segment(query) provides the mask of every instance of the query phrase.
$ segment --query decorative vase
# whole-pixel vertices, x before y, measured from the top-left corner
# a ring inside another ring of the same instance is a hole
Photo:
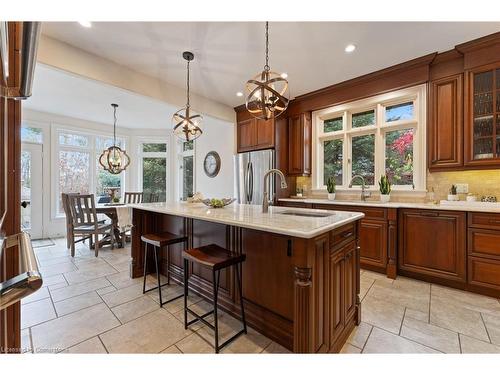
[[[328,193],[328,200],[335,200],[335,195],[337,194],[333,193]]]
[[[382,203],[386,203],[390,201],[390,194],[380,194],[380,200]]]
[[[459,196],[454,194],[448,194],[447,199],[449,201],[459,201]]]

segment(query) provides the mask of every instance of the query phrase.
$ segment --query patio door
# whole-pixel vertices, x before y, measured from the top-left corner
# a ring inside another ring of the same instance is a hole
[[[23,143],[21,149],[21,229],[31,234],[32,239],[38,239],[43,237],[43,154],[42,144]]]

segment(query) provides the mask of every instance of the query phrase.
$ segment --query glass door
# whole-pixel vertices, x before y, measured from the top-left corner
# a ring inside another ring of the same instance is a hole
[[[21,200],[22,204],[21,211],[21,229],[31,234],[32,239],[42,238],[43,234],[43,153],[41,144],[22,143],[21,156]]]

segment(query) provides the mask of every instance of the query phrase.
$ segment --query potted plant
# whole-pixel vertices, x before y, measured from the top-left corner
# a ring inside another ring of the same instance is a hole
[[[459,201],[459,197],[457,194],[457,189],[456,185],[453,184],[450,189],[447,198],[448,201]]]
[[[112,203],[118,203],[120,202],[120,198],[115,196],[112,198]]]
[[[391,184],[387,175],[382,175],[379,182],[380,198],[381,202],[385,203],[389,202],[390,198],[391,186]]]
[[[334,200],[335,198],[335,192],[336,188],[335,179],[333,176],[330,176],[327,181],[327,185],[328,199],[330,200]]]

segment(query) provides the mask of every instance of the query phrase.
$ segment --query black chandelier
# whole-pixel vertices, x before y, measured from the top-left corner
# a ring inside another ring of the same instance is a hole
[[[201,115],[193,111],[190,107],[190,63],[194,58],[194,53],[187,51],[182,53],[182,57],[187,61],[187,102],[185,107],[176,112],[173,116],[172,120],[174,127],[173,129],[174,135],[183,140],[188,141],[198,138],[203,133],[200,126],[203,119]]]
[[[127,168],[130,163],[130,159],[125,150],[123,150],[118,146],[116,144],[116,124],[117,120],[116,111],[119,104],[110,104],[113,108],[114,123],[113,132],[113,146],[106,149],[102,153],[99,158],[99,163],[104,169],[112,174],[119,174]]]
[[[267,21],[265,27],[266,49],[265,65],[263,71],[246,82],[246,89],[248,93],[246,100],[246,107],[249,113],[257,118],[266,120],[277,117],[286,110],[289,102],[289,98],[288,81],[281,75],[271,71],[269,64],[269,26]]]

